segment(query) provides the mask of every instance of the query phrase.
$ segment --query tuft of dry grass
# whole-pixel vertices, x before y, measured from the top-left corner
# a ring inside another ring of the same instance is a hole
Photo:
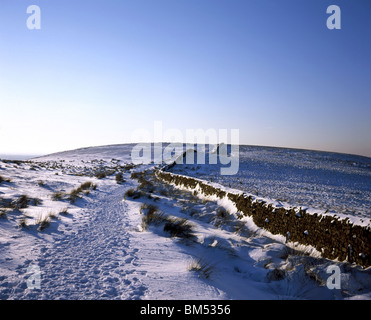
[[[19,228],[27,228],[28,224],[27,223],[27,219],[24,215],[19,221],[19,225],[18,223]]]
[[[65,195],[65,193],[60,191],[56,192],[54,192],[51,196],[52,200],[54,201],[58,201],[62,200]]]
[[[30,202],[32,206],[38,206],[42,204],[43,203],[42,199],[38,198],[32,198]]]
[[[94,190],[96,189],[96,185],[94,184],[90,181],[83,183],[76,189],[79,193],[80,192],[91,189],[95,188]]]
[[[77,189],[73,189],[69,194],[68,198],[72,204],[75,203],[76,199],[80,197],[80,192],[82,192]]]
[[[278,281],[283,280],[286,276],[286,272],[283,270],[276,268],[275,268],[271,270],[267,273],[267,276],[266,276],[269,281]]]
[[[145,203],[143,203],[140,209],[140,213],[143,214],[151,215],[152,214],[158,211],[158,207],[154,205]]]
[[[151,204],[142,204],[140,211],[143,216],[141,225],[143,230],[147,230],[149,225],[153,225],[157,226],[163,224],[164,226],[163,230],[168,233],[169,233],[171,237],[176,237],[186,239],[193,239],[195,236],[193,231],[193,227],[186,218],[184,219],[175,217],[171,217],[167,215],[163,212],[158,209],[158,207]]]
[[[48,215],[43,216],[41,213],[38,218],[36,220],[36,225],[38,225],[38,231],[42,231],[50,225],[50,222],[52,217],[52,213],[48,213]]]
[[[95,177],[99,179],[103,179],[107,177],[107,175],[103,172],[97,172],[95,175]]]
[[[16,200],[14,204],[16,209],[23,209],[28,207],[31,201],[31,198],[25,194],[23,194]]]
[[[68,215],[69,214],[68,209],[69,208],[64,208],[58,213],[64,215]]]
[[[124,173],[120,172],[116,174],[115,179],[117,184],[121,184],[127,181],[123,178],[123,174]]]
[[[43,187],[47,186],[46,185],[45,181],[41,180],[40,180],[37,182],[38,186]]]
[[[187,268],[188,271],[193,271],[199,273],[200,277],[202,277],[206,279],[209,279],[211,276],[213,272],[214,266],[210,264],[201,258],[197,258],[199,259],[192,259]]]
[[[134,199],[138,199],[142,197],[143,196],[143,192],[136,190],[132,188],[131,188],[127,190],[124,195],[124,199],[130,198]]]
[[[1,219],[6,219],[7,217],[7,211],[5,210],[0,210],[0,219],[3,218]]]
[[[167,218],[167,221],[164,226],[164,231],[169,233],[171,237],[176,237],[186,239],[191,239],[195,238],[195,234],[194,233],[192,224],[190,224],[188,219],[178,218]]]
[[[6,182],[10,183],[12,180],[10,178],[6,178],[0,175],[0,185],[2,182]]]
[[[51,211],[48,213],[48,217],[51,219],[58,219],[59,218],[58,213],[56,213]]]
[[[17,210],[22,209],[24,209],[30,206],[36,206],[41,205],[43,201],[41,199],[37,198],[32,198],[25,194],[21,195],[21,196],[14,200],[9,204],[8,205],[9,208],[12,208]]]
[[[77,188],[72,190],[67,194],[61,191],[55,192],[51,195],[52,200],[55,201],[59,201],[64,200],[65,196],[71,203],[73,203],[79,198],[80,198],[82,193],[86,194],[84,195],[89,195],[91,190],[96,190],[97,186],[97,185],[92,182],[88,181],[88,182],[83,183]]]
[[[153,211],[147,212],[147,214],[142,217],[142,222],[141,227],[142,225],[142,230],[147,230],[149,225],[159,225],[167,221],[168,218],[166,216],[162,211],[155,210]]]
[[[145,173],[141,172],[133,172],[131,175],[131,179],[138,179]]]
[[[150,193],[153,193],[155,190],[153,183],[144,179],[139,178],[138,181],[141,184],[138,187],[138,189],[146,191]]]
[[[112,175],[117,171],[112,169],[111,169],[108,169],[104,170],[99,170],[95,172],[94,176],[99,179],[103,179],[107,177],[108,176]]]

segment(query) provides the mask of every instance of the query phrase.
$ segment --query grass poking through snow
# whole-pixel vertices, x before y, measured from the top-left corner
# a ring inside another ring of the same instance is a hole
[[[36,225],[38,225],[38,229],[36,230],[41,231],[42,231],[50,225],[50,217],[48,216],[43,217],[41,214],[38,219],[36,221]]]
[[[5,210],[1,210],[0,208],[0,219],[3,218],[1,219],[6,219],[7,217],[7,211]]]
[[[123,174],[124,173],[120,172],[116,174],[115,179],[117,184],[121,184],[127,181],[123,178]]]
[[[199,276],[206,279],[210,279],[211,276],[213,272],[214,267],[212,265],[205,261],[201,258],[197,259],[192,259],[187,268],[187,270],[199,273]]]
[[[58,192],[54,192],[51,196],[52,200],[55,201],[59,201],[63,200],[63,198],[65,195],[65,193],[60,191],[56,191]]]
[[[38,231],[42,231],[48,227],[49,227],[52,219],[58,219],[58,214],[55,213],[51,211],[47,213],[47,215],[40,214],[36,220],[36,225],[38,225]]]
[[[11,181],[11,179],[10,178],[6,178],[0,175],[0,185],[2,182],[6,182],[10,183]]]
[[[191,239],[195,238],[195,234],[194,233],[192,224],[190,223],[188,219],[180,218],[168,218],[168,220],[165,224],[164,227],[164,231],[169,233],[171,237],[176,237],[186,239]]]
[[[140,211],[143,215],[142,220],[142,229],[147,230],[149,225],[153,225],[158,226],[164,224],[163,230],[168,233],[172,237],[176,237],[186,239],[191,239],[195,238],[193,226],[188,219],[180,218],[166,215],[166,214],[158,209],[158,207],[151,204],[142,204]]]
[[[68,215],[69,214],[68,209],[69,208],[63,208],[59,213],[59,214],[64,215]]]
[[[142,230],[147,230],[149,226],[150,225],[154,225],[156,226],[160,225],[166,221],[167,221],[167,217],[166,216],[163,212],[157,210],[143,216],[141,227],[142,225]]]
[[[24,215],[19,221],[19,225],[18,223],[19,228],[26,228],[28,226],[27,221],[27,219]]]
[[[81,198],[81,194],[89,195],[91,190],[96,190],[97,186],[97,185],[89,181],[88,182],[82,183],[78,188],[74,189],[73,189],[68,193],[67,193],[60,191],[54,192],[51,196],[52,200],[55,201],[61,201],[66,199],[73,203],[79,198]]]
[[[133,199],[138,199],[142,197],[143,195],[144,194],[140,191],[136,190],[132,188],[131,188],[127,190],[124,195],[124,199],[130,198]]]

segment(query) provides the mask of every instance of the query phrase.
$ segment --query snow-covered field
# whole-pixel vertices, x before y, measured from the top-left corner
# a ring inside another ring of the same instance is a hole
[[[299,206],[322,214],[327,213],[343,217],[348,217],[355,223],[362,225],[369,225],[371,217],[371,158],[353,155],[306,150],[253,146],[240,146],[239,159],[239,170],[236,176],[220,175],[220,169],[223,165],[204,166],[194,165],[175,166],[170,172],[187,175],[202,179],[219,183],[260,197],[277,204],[281,203],[288,207]]]
[[[131,165],[131,144],[81,149],[38,158],[28,162],[0,161],[0,217],[0,299],[235,299],[371,299],[371,267],[365,270],[359,266],[322,259],[310,247],[287,245],[266,231],[256,228],[248,218],[237,220],[234,208],[210,198],[200,198],[186,190],[180,190],[158,181],[152,171],[154,165]],[[227,186],[252,192],[252,183],[260,195],[276,199],[283,195],[274,192],[282,189],[287,202],[296,204],[295,199],[314,207],[310,194],[316,191],[312,188],[303,196],[292,192],[301,186],[300,181],[281,180],[273,172],[268,176],[273,185],[272,191],[263,183],[259,171],[263,165],[258,150],[249,155],[247,150],[242,150],[241,171],[236,178],[219,176],[210,168],[202,167],[198,172],[184,166],[178,169],[182,174],[195,175],[202,179],[216,181]],[[350,210],[362,211],[359,215],[366,220],[369,201],[369,167],[351,165],[356,175],[364,176],[355,186],[350,183],[342,187],[362,190],[352,198]],[[341,289],[327,288],[328,266],[339,266],[341,273]],[[307,170],[307,180],[314,179],[312,185],[318,184],[319,192],[324,184],[318,182],[322,174],[311,175],[310,162],[303,161],[303,167],[296,170]],[[332,185],[326,204],[334,203],[332,210],[343,205],[334,194],[340,192]],[[317,170],[332,170],[341,176],[350,175],[331,165],[325,169],[319,161]],[[265,167],[272,161],[276,164],[278,160],[270,157]],[[245,164],[243,156],[252,160]],[[257,167],[250,172],[252,162]],[[308,180],[302,184],[309,189]]]

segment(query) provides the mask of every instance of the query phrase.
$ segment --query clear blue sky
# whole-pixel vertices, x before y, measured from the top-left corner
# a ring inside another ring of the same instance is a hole
[[[240,143],[245,144],[292,147],[371,155],[371,0],[366,0],[131,0],[44,0],[0,0],[0,153],[47,153],[88,146],[130,142],[131,133],[138,128],[153,130],[154,120],[162,121],[165,129],[240,129]],[[341,8],[342,30],[330,30],[326,28],[327,7],[334,4]],[[41,30],[27,30],[27,7],[33,4],[39,5],[41,12]]]

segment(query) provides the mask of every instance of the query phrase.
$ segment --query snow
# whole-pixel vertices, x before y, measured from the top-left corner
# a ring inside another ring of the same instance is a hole
[[[126,190],[138,187],[139,182],[131,177],[131,173],[155,168],[152,164],[131,166],[130,152],[133,145],[117,145],[81,149],[37,158],[27,162],[0,162],[0,176],[12,180],[0,182],[0,204],[15,200],[25,194],[30,198],[40,199],[41,203],[30,203],[27,208],[0,208],[5,214],[0,217],[0,299],[68,299],[122,299],[126,300],[191,299],[213,300],[233,299],[371,299],[371,269],[319,258],[309,247],[285,243],[286,237],[274,236],[256,227],[249,218],[236,219],[234,206],[228,200],[193,196],[192,192],[161,183],[149,175],[155,187],[150,197],[143,195],[138,199],[124,198]],[[142,223],[144,214],[140,213],[143,203],[154,205],[170,219],[186,218],[192,228],[194,238],[171,237],[164,229],[164,224],[150,225],[144,230]],[[98,186],[84,191],[73,203],[66,198],[53,201],[52,196],[55,192],[68,192],[89,181]],[[339,291],[326,288],[327,266],[337,265],[341,269],[342,287]],[[28,281],[32,275],[29,268],[37,265],[41,273],[40,289],[27,287]],[[210,269],[210,276],[189,266],[200,260]],[[48,216],[51,223],[42,230],[38,230],[37,219]],[[122,172],[126,182],[119,184],[115,181],[115,172]],[[106,177],[99,179],[94,174],[101,170],[109,171]],[[20,227],[20,221],[26,216],[26,227]],[[218,215],[220,208],[225,208],[227,213]]]
[[[306,209],[308,213],[317,213],[323,215],[335,215],[342,219],[348,218],[352,223],[365,226],[371,226],[371,158],[360,156],[316,151],[254,146],[240,146],[239,161],[239,170],[237,175],[232,177],[220,174],[220,168],[224,165],[203,165],[195,164],[177,165],[170,169],[171,172],[213,182],[231,189],[242,190],[247,194],[278,207]]]

